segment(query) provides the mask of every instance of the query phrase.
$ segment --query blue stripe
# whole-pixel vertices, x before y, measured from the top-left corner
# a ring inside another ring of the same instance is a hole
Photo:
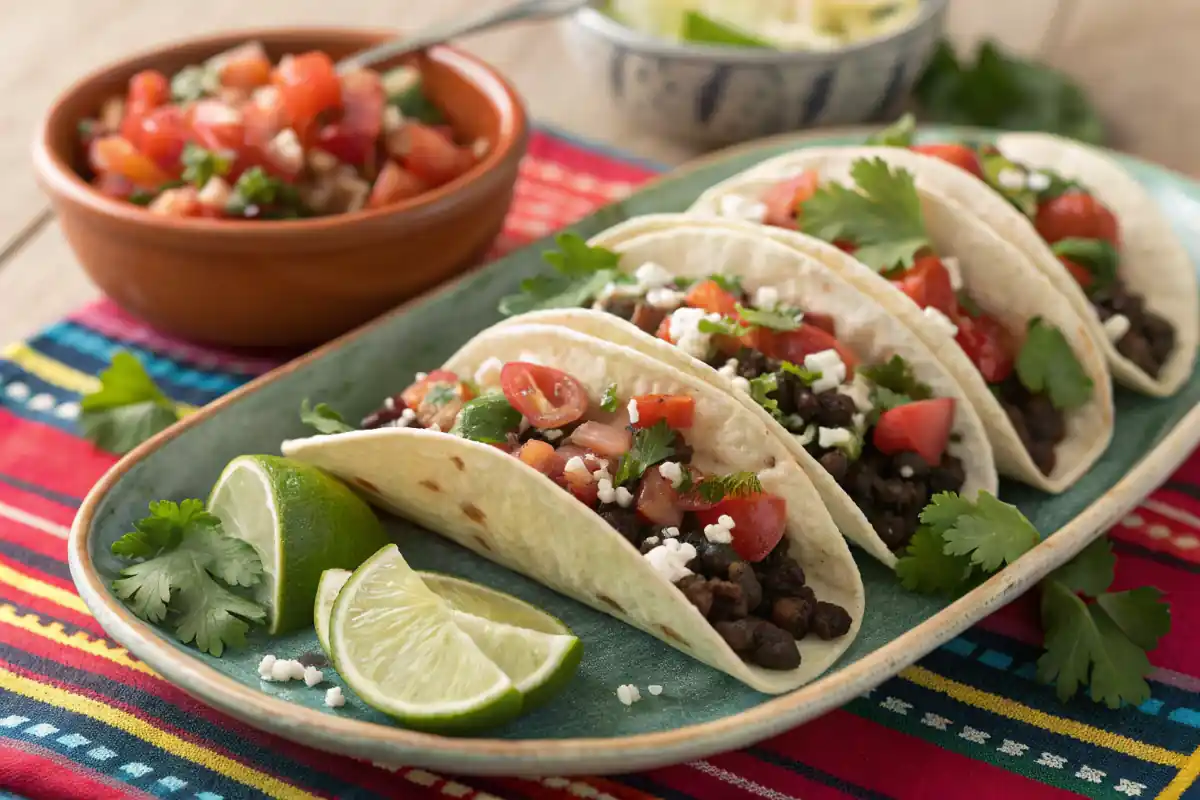
[[[76,419],[64,419],[55,415],[52,411],[38,411],[28,408],[25,401],[17,401],[8,397],[5,389],[8,384],[14,382],[24,383],[30,389],[30,396],[45,393],[54,397],[56,404],[71,401],[77,401],[79,396],[75,393],[53,385],[27,372],[17,365],[0,359],[0,406],[21,418],[47,424],[76,436],[79,435]]]
[[[26,549],[20,545],[6,540],[0,540],[0,555],[4,556],[48,575],[56,577],[68,582],[72,581],[68,565],[61,561],[34,551]],[[0,602],[13,602],[7,598],[0,598]]]
[[[43,498],[70,508],[79,508],[83,499],[55,491],[4,473],[0,473],[0,483],[4,483],[17,489]]]

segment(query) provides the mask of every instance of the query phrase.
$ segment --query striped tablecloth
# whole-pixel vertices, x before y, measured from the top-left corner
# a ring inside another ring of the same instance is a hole
[[[1113,531],[1119,558],[1117,589],[1149,583],[1165,590],[1173,606],[1174,628],[1153,655],[1153,701],[1114,712],[1081,699],[1064,705],[1033,679],[1039,636],[1031,597],[1013,604],[870,693],[828,716],[743,751],[635,775],[581,779],[463,778],[416,769],[389,771],[291,744],[221,715],[169,685],[106,636],[74,591],[65,560],[65,536],[83,495],[115,460],[76,436],[77,402],[118,347],[134,351],[172,398],[200,406],[276,365],[288,354],[251,355],[205,350],[158,334],[106,302],[98,302],[0,353],[0,790],[0,798],[161,797],[165,798],[344,797],[595,799],[880,798],[1046,800],[1080,795],[1111,798],[1200,797],[1200,637],[1200,456],[1195,456]],[[496,253],[516,247],[629,192],[653,170],[544,130],[534,137],[517,192],[517,202]]]

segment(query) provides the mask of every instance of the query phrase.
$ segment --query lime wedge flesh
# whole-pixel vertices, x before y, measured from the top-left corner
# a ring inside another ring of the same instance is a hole
[[[315,467],[277,456],[250,455],[237,457],[227,465],[213,489],[208,502],[209,510],[221,519],[225,532],[251,544],[260,556],[264,569],[263,579],[256,588],[257,599],[268,607],[268,632],[273,635],[310,625],[321,572],[327,568],[354,569],[388,542],[386,534],[369,506],[345,485]]]
[[[454,622],[509,678],[524,697],[523,707],[527,709],[540,704],[558,691],[573,675],[582,657],[582,644],[561,621],[529,604],[507,594],[452,576],[430,572],[417,572],[423,582],[451,608]],[[337,595],[351,575],[346,570],[327,570],[322,576],[314,614],[317,635],[323,649],[329,654],[328,638],[329,616]]]
[[[503,672],[455,622],[453,610],[424,584],[420,576],[405,562],[395,545],[385,546],[358,568],[336,595],[327,632],[331,657],[341,678],[364,702],[413,728],[445,732],[476,730],[505,722],[518,714],[522,706],[521,694]]]

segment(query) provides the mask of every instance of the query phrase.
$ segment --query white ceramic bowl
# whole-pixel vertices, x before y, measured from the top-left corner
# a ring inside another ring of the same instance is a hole
[[[572,21],[573,53],[591,70],[602,71],[606,90],[616,108],[640,126],[674,139],[705,145],[721,145],[819,125],[850,124],[887,120],[897,112],[933,51],[942,31],[948,0],[925,0],[910,27],[834,51],[784,51],[695,45],[666,41],[632,30],[593,8],[577,12]]]

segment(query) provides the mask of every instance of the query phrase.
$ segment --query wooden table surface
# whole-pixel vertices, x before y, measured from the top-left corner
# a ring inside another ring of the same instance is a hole
[[[122,55],[166,41],[222,29],[271,25],[334,24],[409,28],[508,2],[504,0],[255,0],[178,0],[168,3],[144,0],[38,0],[0,4],[0,89],[6,98],[0,111],[0,173],[7,175],[5,192],[0,193],[0,344],[29,333],[98,294],[76,264],[34,179],[28,156],[33,129],[56,93],[85,72]],[[1114,133],[1114,146],[1190,174],[1200,174],[1200,151],[1193,144],[1200,121],[1200,97],[1186,79],[1200,75],[1200,50],[1193,39],[1200,28],[1200,3],[1195,0],[1155,0],[1150,3],[1107,0],[952,0],[948,34],[962,48],[990,35],[1018,53],[1041,58],[1075,76],[1090,92]],[[566,55],[562,21],[524,25],[474,37],[461,43],[511,77],[525,98],[534,118],[650,158],[677,165],[699,153],[630,128],[599,99],[599,74],[573,74],[573,62]],[[597,93],[579,90],[595,80]]]

